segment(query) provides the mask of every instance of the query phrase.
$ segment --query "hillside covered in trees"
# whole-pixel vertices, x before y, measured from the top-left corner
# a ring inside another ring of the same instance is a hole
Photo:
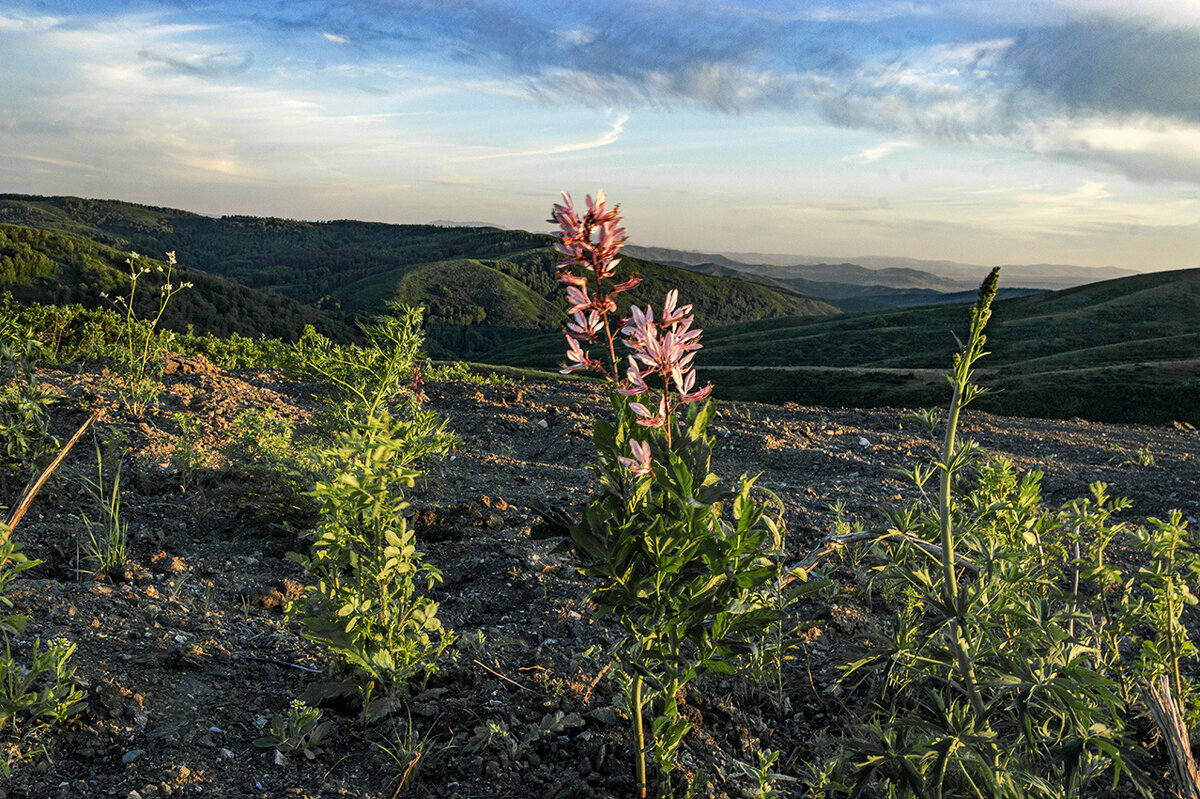
[[[122,202],[0,194],[0,223],[76,236],[76,248],[84,240],[116,250],[158,254],[174,250],[181,264],[344,317],[368,316],[381,312],[391,300],[424,307],[431,350],[442,355],[473,355],[499,348],[531,333],[557,330],[564,321],[552,236],[482,227],[451,228],[419,225],[397,225],[344,220],[317,222],[238,216],[215,218],[178,210]],[[708,276],[630,257],[623,266],[645,279],[637,301],[663,296],[673,286],[695,306],[699,321],[709,327],[772,317],[838,313],[832,306],[791,292],[735,279]],[[33,244],[23,257],[28,274],[51,267],[33,257]],[[23,280],[14,272],[0,287]],[[61,301],[31,289],[43,301]],[[43,252],[54,263],[54,252]]]

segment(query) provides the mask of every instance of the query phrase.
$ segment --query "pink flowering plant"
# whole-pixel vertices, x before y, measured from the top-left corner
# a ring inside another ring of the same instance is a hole
[[[646,796],[644,714],[649,709],[659,796],[671,796],[675,755],[690,725],[679,712],[680,690],[703,673],[733,674],[736,657],[752,652],[778,614],[760,600],[761,589],[779,577],[780,525],[752,495],[755,479],[744,474],[730,489],[710,470],[713,440],[707,431],[715,412],[708,385],[697,389],[693,358],[702,345],[690,305],[680,305],[676,291],[669,292],[659,313],[634,306],[628,319],[616,319],[615,295],[638,285],[637,277],[613,284],[614,270],[625,236],[616,208],[608,208],[603,193],[588,199],[588,212],[581,221],[564,193],[565,205],[555,205],[554,215],[562,227],[563,277],[570,304],[566,371],[597,370],[613,384],[614,421],[596,420],[593,437],[598,459],[592,467],[600,483],[593,500],[571,512],[545,511],[546,533],[566,535],[583,564],[580,571],[596,580],[591,596],[598,618],[611,617],[623,632],[612,658],[627,687],[626,698],[633,729],[636,796]],[[618,371],[617,344],[627,351],[624,373]],[[588,344],[608,350],[594,359]]]

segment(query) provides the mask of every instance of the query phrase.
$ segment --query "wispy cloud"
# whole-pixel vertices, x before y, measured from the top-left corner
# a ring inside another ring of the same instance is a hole
[[[61,18],[49,16],[27,16],[14,14],[0,13],[0,34],[11,33],[30,33],[48,30],[59,24]]]
[[[914,148],[920,146],[917,142],[909,140],[901,140],[899,141],[889,141],[877,146],[868,148],[858,153],[846,156],[842,160],[857,163],[864,164],[877,162],[898,151]]]
[[[178,47],[175,53],[159,52],[147,49],[140,50],[137,55],[147,63],[158,64],[176,72],[191,75],[210,77],[223,77],[239,75],[247,70],[253,62],[253,56],[249,53],[234,54],[222,51],[194,52],[180,52]]]
[[[451,159],[457,161],[470,161],[539,156],[546,156],[586,151],[610,145],[618,141],[630,116],[624,113],[614,114],[609,129],[596,137],[581,141],[553,144],[520,150],[486,153],[475,155],[466,155]]]

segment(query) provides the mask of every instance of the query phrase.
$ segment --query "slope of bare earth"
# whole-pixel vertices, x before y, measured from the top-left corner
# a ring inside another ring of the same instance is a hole
[[[122,513],[130,525],[130,561],[116,579],[96,580],[75,569],[84,513],[96,517],[81,481],[95,475],[95,455],[89,439],[75,449],[14,533],[29,554],[45,562],[14,585],[15,609],[34,618],[13,653],[28,658],[33,637],[62,636],[78,644],[75,674],[88,693],[85,710],[66,729],[4,731],[3,749],[12,773],[0,781],[0,799],[93,796],[351,797],[630,796],[628,727],[600,653],[612,632],[588,619],[587,584],[551,543],[530,539],[533,503],[572,504],[590,491],[591,423],[609,407],[600,389],[584,381],[426,383],[431,406],[446,416],[463,442],[410,497],[421,547],[444,574],[439,613],[460,636],[449,661],[411,701],[402,717],[363,725],[353,713],[324,712],[333,723],[313,759],[254,747],[272,717],[315,682],[327,659],[281,612],[282,603],[297,592],[305,576],[285,555],[304,546],[296,534],[313,520],[221,454],[241,410],[270,407],[306,432],[319,408],[317,387],[291,382],[275,372],[202,370],[166,378],[160,406],[140,417],[110,410],[100,436],[127,438]],[[888,472],[930,454],[927,438],[898,411],[739,404],[722,407],[715,423],[717,472],[731,477],[747,470],[786,501],[788,559],[800,559],[831,530],[836,502],[849,519],[870,526],[914,493]],[[735,762],[753,762],[757,748],[780,749],[779,771],[794,775],[822,753],[821,732],[842,729],[852,720],[831,689],[843,648],[871,632],[871,600],[851,561],[830,567],[840,589],[794,607],[798,647],[783,671],[785,704],[743,679],[701,679],[686,695],[685,712],[695,725],[681,752],[682,772],[707,775],[706,796],[742,796],[752,786]],[[967,412],[964,432],[1024,470],[1043,470],[1050,504],[1085,495],[1089,482],[1102,481],[1133,502],[1131,520],[1182,509],[1193,525],[1200,514],[1200,436],[1188,425],[1141,427],[998,417]],[[45,371],[39,378],[62,396],[54,411],[56,434],[65,439],[87,415],[86,406],[113,402],[100,376],[94,372]],[[199,424],[210,464],[197,476],[169,466],[180,435],[176,411]],[[1155,456],[1153,467],[1131,467],[1120,454],[1146,448]],[[542,736],[534,730],[560,712],[563,718]]]

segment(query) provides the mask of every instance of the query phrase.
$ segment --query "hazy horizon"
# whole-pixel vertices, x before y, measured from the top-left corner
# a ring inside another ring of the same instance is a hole
[[[43,3],[0,0],[0,52],[10,69],[0,92],[0,191],[113,199],[206,213],[424,224],[433,219],[479,219],[538,232],[562,188],[578,199],[601,187],[623,207],[632,242],[645,246],[719,253],[859,253],[971,264],[1064,264],[1152,271],[1200,266],[1200,27],[1200,6],[1188,0],[1147,0],[1134,6],[1109,0],[905,2],[829,0],[803,6],[786,0],[647,0],[591,6],[497,0],[436,4],[405,0],[367,6],[336,0],[188,4],[163,0]]]

